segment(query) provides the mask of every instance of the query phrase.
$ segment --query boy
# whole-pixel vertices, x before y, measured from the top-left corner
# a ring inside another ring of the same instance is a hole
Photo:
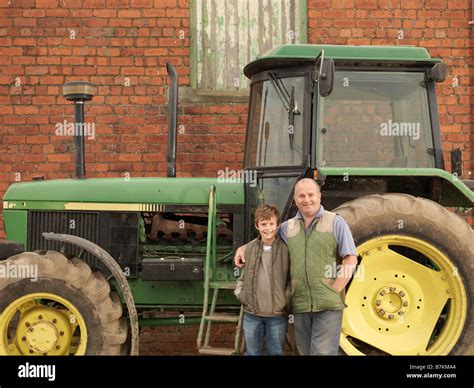
[[[288,250],[286,244],[276,238],[280,222],[280,216],[277,208],[273,205],[262,205],[257,208],[255,214],[255,226],[261,236],[244,246],[246,262],[245,270],[238,280],[235,294],[244,307],[244,314],[243,327],[246,344],[246,355],[262,355],[264,336],[266,339],[268,355],[282,355],[286,336],[286,326],[289,297],[289,263]]]

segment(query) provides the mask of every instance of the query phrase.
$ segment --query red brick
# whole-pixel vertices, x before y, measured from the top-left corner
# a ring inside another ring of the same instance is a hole
[[[101,8],[105,8],[106,6],[106,0],[83,0],[82,5],[83,8],[92,8],[96,9]]]
[[[36,0],[36,8],[58,8],[58,0]]]
[[[14,111],[15,109],[15,114],[22,115],[27,115],[38,114],[39,110],[40,109],[36,106],[15,106]]]
[[[173,8],[177,7],[177,1],[175,0],[154,0],[154,7],[157,8]]]
[[[49,143],[49,136],[39,135],[37,136],[30,136],[26,137],[26,143],[31,144],[45,144]]]
[[[153,5],[154,1],[152,0],[130,0],[130,6],[133,8],[152,8],[154,4]]]
[[[136,10],[122,10],[118,11],[118,17],[121,18],[138,18],[142,16],[140,11]]]
[[[354,4],[357,9],[377,9],[378,7],[377,0],[354,0]]]
[[[117,10],[111,9],[96,9],[94,10],[93,11],[93,15],[94,17],[105,18],[113,18],[117,16]]]
[[[23,17],[44,17],[46,13],[45,14],[45,10],[41,9],[25,9],[23,12]],[[31,0],[33,1],[35,0]]]
[[[73,159],[72,155],[70,154],[48,154],[48,156],[47,157],[49,162],[56,163],[68,163],[72,161]]]

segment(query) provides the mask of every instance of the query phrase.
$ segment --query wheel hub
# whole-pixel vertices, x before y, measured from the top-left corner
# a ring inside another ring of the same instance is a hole
[[[67,355],[71,354],[78,355],[84,355],[86,351],[88,342],[87,329],[84,318],[76,307],[68,300],[58,294],[37,292],[35,293],[28,293],[12,300],[1,313],[0,326],[0,355]]]
[[[45,321],[37,322],[30,326],[26,335],[26,341],[29,347],[35,352],[44,354],[48,352],[53,349],[57,342],[59,337],[59,334],[55,326],[50,322]]]
[[[382,288],[378,291],[374,299],[374,307],[378,315],[385,320],[391,320],[398,319],[406,313],[409,305],[408,294],[401,286],[391,285]]]
[[[65,354],[72,337],[72,329],[70,323],[70,319],[65,311],[44,306],[38,306],[26,312],[20,319],[16,335],[16,341],[20,354],[39,354],[58,355]]]

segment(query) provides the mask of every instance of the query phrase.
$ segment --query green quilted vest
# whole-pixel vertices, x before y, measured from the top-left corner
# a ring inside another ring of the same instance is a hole
[[[322,215],[312,226],[310,231],[305,236],[304,220],[295,218],[289,220],[287,234],[290,257],[290,265],[292,292],[292,313],[316,312],[323,310],[339,310],[345,307],[341,295],[327,283],[336,278],[335,270],[341,261],[337,252],[337,242],[333,234],[334,222],[336,214],[325,210]]]

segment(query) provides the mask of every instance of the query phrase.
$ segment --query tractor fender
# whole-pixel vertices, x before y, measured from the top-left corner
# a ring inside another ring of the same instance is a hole
[[[24,252],[24,247],[23,243],[0,240],[0,260],[5,260],[12,256],[19,254]]]
[[[131,344],[130,355],[138,355],[139,351],[139,330],[138,317],[131,290],[127,280],[121,268],[109,253],[97,245],[81,237],[66,234],[46,233],[46,232],[41,235],[47,240],[57,241],[72,244],[90,253],[96,257],[110,270],[116,281],[124,298],[129,314],[131,333]]]

